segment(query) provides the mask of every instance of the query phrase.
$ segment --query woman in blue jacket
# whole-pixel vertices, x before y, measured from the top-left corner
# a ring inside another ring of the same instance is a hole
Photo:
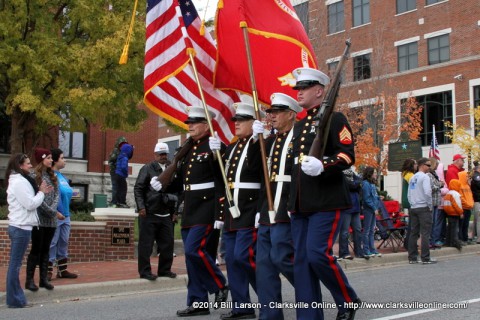
[[[379,257],[382,255],[375,249],[374,238],[374,230],[376,223],[376,216],[379,212],[380,198],[377,191],[376,185],[377,173],[373,167],[368,167],[364,169],[362,185],[362,193],[363,197],[362,199],[364,219],[363,242],[364,255],[370,257]]]

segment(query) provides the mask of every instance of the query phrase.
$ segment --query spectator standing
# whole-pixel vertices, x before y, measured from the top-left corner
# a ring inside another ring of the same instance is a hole
[[[11,156],[7,165],[5,176],[5,181],[7,181],[8,225],[8,233],[10,240],[10,255],[8,269],[6,278],[6,303],[9,308],[18,308],[31,307],[32,305],[27,302],[24,292],[21,287],[19,277],[20,270],[24,256],[31,238],[32,228],[38,226],[38,218],[36,209],[41,205],[44,199],[45,195],[53,191],[53,187],[48,185],[44,180],[39,187],[34,179],[29,176],[30,171],[32,167],[30,160],[26,154],[17,153]],[[30,272],[26,287],[32,287],[28,281],[33,282],[33,275],[36,265],[36,261],[30,259],[29,264]]]
[[[362,200],[364,220],[363,243],[363,247],[364,255],[370,257],[381,257],[382,255],[376,250],[374,242],[374,231],[376,223],[376,216],[379,215],[380,205],[380,198],[378,194],[376,185],[377,179],[377,174],[375,168],[371,167],[366,167],[363,173],[362,190]]]
[[[128,186],[127,183],[127,178],[129,173],[128,166],[129,161],[133,155],[134,147],[128,143],[124,143],[120,148],[120,152],[117,158],[117,161],[114,178],[116,181],[116,188],[117,188],[115,201],[116,207],[121,208],[130,208],[126,203],[126,198]]]
[[[57,148],[51,150],[53,163],[53,169],[58,181],[60,195],[59,204],[57,209],[65,218],[65,219],[57,221],[57,226],[49,248],[48,280],[50,281],[52,277],[54,264],[57,263],[57,278],[68,278],[72,279],[78,277],[78,275],[68,271],[68,245],[71,227],[70,212],[70,203],[72,198],[73,192],[68,180],[63,175],[60,171],[66,166],[66,161],[62,150]]]
[[[360,200],[360,194],[362,187],[362,180],[351,168],[343,171],[345,177],[348,185],[352,202],[352,208],[345,211],[345,215],[343,217],[339,240],[339,256],[338,260],[346,259],[351,260],[353,259],[349,252],[349,239],[348,241],[350,227],[352,228],[354,251],[355,257],[369,259],[369,256],[364,255],[364,252],[362,242],[362,228],[360,216],[361,207]]]
[[[403,164],[401,169],[402,173],[402,202],[401,200],[403,211],[408,216],[410,208],[410,204],[408,200],[408,188],[410,180],[417,171],[417,162],[413,159],[406,159]],[[410,227],[409,218],[407,224],[407,229],[404,242],[404,247],[408,252],[408,241],[410,234]]]
[[[176,195],[168,194],[168,187],[166,192],[158,191],[154,190],[150,185],[152,179],[159,176],[166,168],[167,165],[169,149],[167,144],[160,142],[155,145],[154,150],[154,161],[145,165],[140,169],[134,188],[135,199],[139,215],[139,225],[138,262],[138,270],[140,277],[150,280],[155,280],[157,276],[162,277],[175,278],[177,275],[170,270],[173,262],[174,236],[172,216],[170,210],[171,204],[176,205]],[[158,260],[158,268],[156,274],[152,274],[150,259],[152,253],[154,240],[157,244]]]
[[[470,187],[468,175],[468,171],[462,171],[458,173],[458,174],[461,187],[459,193],[460,191],[462,201],[463,217],[459,222],[459,238],[464,244],[473,244],[471,239],[468,238],[468,233],[470,220],[474,203],[473,195]]]
[[[411,232],[408,245],[408,257],[410,265],[418,263],[418,249],[417,242],[420,235],[421,237],[421,259],[423,264],[432,264],[437,262],[430,258],[429,242],[432,225],[432,212],[433,208],[432,193],[432,188],[430,180],[426,173],[428,172],[431,167],[431,161],[427,158],[421,158],[417,161],[418,165],[418,171],[410,180],[408,192],[408,199],[411,206],[410,213]]]
[[[453,162],[448,167],[445,178],[447,185],[449,185],[451,179],[457,179],[459,178],[458,174],[460,173],[458,172],[464,171],[464,161],[465,157],[459,154],[455,154],[453,158]]]
[[[436,172],[438,177],[440,181],[444,182],[444,186],[440,189],[441,193],[441,201],[438,212],[438,218],[436,221],[437,226],[433,226],[433,229],[439,230],[441,231],[434,236],[438,236],[438,238],[434,239],[436,246],[442,246],[445,244],[446,234],[446,215],[443,209],[443,204],[444,198],[449,191],[447,183],[445,181],[445,175],[443,163],[439,163]]]
[[[456,179],[452,179],[449,186],[450,190],[445,196],[443,205],[445,213],[448,217],[448,225],[446,235],[446,246],[456,247],[460,252],[462,249],[462,245],[458,238],[459,230],[459,219],[463,217],[463,213],[461,195],[459,192],[461,188],[460,180]]]
[[[39,227],[32,228],[32,243],[30,252],[27,261],[27,275],[26,288],[33,291],[37,290],[36,286],[33,281],[35,269],[31,267],[33,263],[39,264],[40,276],[39,286],[53,291],[54,287],[48,280],[48,268],[50,244],[55,232],[57,224],[57,219],[64,219],[64,217],[58,210],[59,197],[58,180],[52,168],[53,159],[50,150],[41,148],[35,149],[35,158],[37,163],[33,176],[38,186],[43,182],[53,188],[53,191],[46,195],[41,205],[37,210],[39,221]]]
[[[477,162],[475,162],[475,168],[474,166],[471,182],[471,190],[473,195],[474,201],[473,215],[474,219],[473,220],[472,241],[476,241],[478,245],[480,243],[478,239],[478,234],[480,230],[479,220],[480,204],[480,164]]]
[[[441,224],[437,222],[440,220],[439,207],[441,204],[441,190],[444,185],[444,182],[440,180],[436,172],[438,165],[438,160],[433,157],[429,158],[431,165],[427,173],[430,179],[432,190],[432,202],[433,207],[432,216],[432,227],[430,241],[430,248],[432,249],[441,248],[439,241],[441,230]]]
[[[115,206],[116,206],[117,184],[117,182],[115,178],[115,172],[117,163],[117,159],[120,152],[120,149],[123,144],[127,143],[127,139],[123,136],[120,136],[116,141],[113,149],[109,157],[108,162],[110,170],[111,181],[112,187],[112,199],[110,205]]]

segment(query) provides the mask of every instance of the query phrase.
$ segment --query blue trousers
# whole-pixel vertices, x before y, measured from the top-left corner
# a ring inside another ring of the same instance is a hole
[[[363,246],[364,254],[366,255],[370,253],[375,253],[376,251],[375,245],[374,242],[374,233],[376,222],[375,212],[369,209],[364,208],[364,212],[363,210],[364,216]]]
[[[264,225],[260,225],[258,229],[257,250],[256,262],[257,264],[256,274],[257,278],[257,289],[258,299],[262,306],[261,319],[283,320],[284,316],[281,308],[272,308],[268,305],[273,302],[282,303],[281,283],[280,274],[281,272],[293,286],[294,281],[293,263],[294,253],[293,243],[291,235],[291,227],[290,223],[278,223],[271,226]]]
[[[350,226],[352,226],[353,233],[354,255],[357,257],[363,256],[362,241],[362,229],[360,216],[360,212],[354,212],[352,213],[346,213],[342,215],[342,221],[340,234],[339,241],[339,257],[344,257],[349,255],[348,241],[349,231]]]
[[[31,231],[22,229],[12,226],[8,226],[8,232],[11,243],[10,252],[10,259],[7,273],[6,284],[6,303],[9,307],[16,308],[20,308],[27,304],[27,301],[23,290],[20,284],[19,275],[23,259],[31,237]]]
[[[71,227],[70,215],[63,220],[58,220],[56,229],[50,245],[49,256],[49,261],[53,263],[55,260],[59,260],[64,258],[68,258],[68,245]]]
[[[237,313],[250,313],[254,312],[254,308],[240,308],[238,304],[251,302],[249,291],[249,283],[256,292],[256,275],[255,277],[256,264],[255,260],[256,254],[257,229],[253,228],[243,229],[235,231],[228,231],[224,230],[223,236],[225,244],[225,258],[227,270],[228,281],[233,304],[232,312]]]
[[[198,225],[190,228],[183,228],[181,232],[184,245],[186,265],[188,277],[187,290],[187,305],[192,306],[193,302],[208,302],[208,293],[214,293],[224,288],[226,284],[226,280],[220,269],[216,266],[215,262],[207,252],[206,247],[212,231],[212,225]]]
[[[333,256],[332,249],[340,229],[341,215],[340,209],[336,211],[320,212],[309,214],[296,213],[292,215],[292,235],[295,251],[294,265],[295,291],[296,301],[301,302],[308,303],[308,308],[297,308],[296,313],[298,320],[323,320],[323,309],[312,307],[312,302],[322,302],[322,295],[319,281],[321,281],[330,292],[341,314],[345,312],[344,303],[353,301],[357,299],[357,295],[349,283],[343,271]]]

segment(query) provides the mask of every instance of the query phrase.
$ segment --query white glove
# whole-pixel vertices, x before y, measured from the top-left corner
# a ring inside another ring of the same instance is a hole
[[[301,166],[302,171],[306,174],[310,176],[317,176],[321,174],[324,170],[323,163],[318,159],[314,157],[310,156],[304,156]]]
[[[221,230],[223,228],[224,222],[219,220],[216,220],[214,223],[214,229],[218,229]]]
[[[221,149],[221,144],[220,140],[218,136],[218,134],[215,130],[215,136],[213,137],[209,137],[209,146],[212,151],[216,151]]]
[[[256,141],[258,139],[258,135],[260,134],[264,134],[265,130],[262,122],[258,120],[255,120],[252,125],[253,133],[253,137]]]
[[[162,184],[158,181],[158,177],[156,176],[152,178],[150,182],[151,187],[156,191],[160,191],[162,188]]]
[[[260,224],[259,225],[260,214],[261,213],[257,212],[255,218],[255,225],[254,223],[255,228],[258,228]]]

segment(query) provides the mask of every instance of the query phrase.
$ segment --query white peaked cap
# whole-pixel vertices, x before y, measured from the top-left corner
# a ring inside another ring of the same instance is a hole
[[[299,105],[297,101],[288,95],[281,93],[273,93],[270,98],[271,100],[271,108],[265,111],[268,113],[271,110],[286,110],[288,109],[293,111],[297,113],[301,111],[302,111],[302,109]]]
[[[188,115],[188,118],[183,122],[187,124],[192,123],[204,121],[206,120],[206,117],[205,112],[203,107],[197,106],[188,106],[185,111]],[[215,115],[212,111],[208,110],[211,119],[212,119],[216,116]]]
[[[330,78],[324,73],[318,70],[311,68],[298,68],[293,71],[293,75],[296,80],[296,84],[293,89],[297,90],[300,89],[310,87],[316,84],[320,84],[324,86],[328,85],[330,82]]]

